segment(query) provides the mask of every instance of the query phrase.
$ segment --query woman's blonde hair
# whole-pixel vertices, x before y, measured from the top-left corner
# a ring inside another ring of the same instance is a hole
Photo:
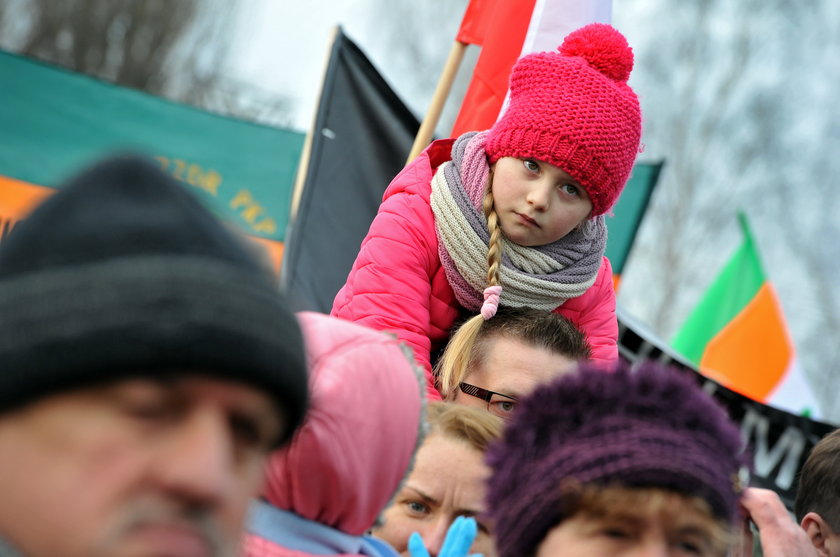
[[[438,434],[448,438],[464,442],[473,448],[484,453],[492,442],[500,438],[503,430],[503,423],[501,419],[484,411],[462,405],[447,402],[435,401],[428,404],[427,411],[428,437]]]

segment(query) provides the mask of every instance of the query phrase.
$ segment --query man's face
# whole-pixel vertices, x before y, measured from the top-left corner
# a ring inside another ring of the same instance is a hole
[[[285,427],[272,400],[261,392],[239,383],[196,376],[186,376],[164,382],[139,379],[52,395],[0,417],[0,534],[29,557],[166,556],[197,557],[233,554],[239,540],[243,518],[250,498],[258,492],[262,478],[262,466],[271,446]]]

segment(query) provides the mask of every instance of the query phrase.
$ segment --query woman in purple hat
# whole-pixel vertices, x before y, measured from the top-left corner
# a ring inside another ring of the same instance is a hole
[[[749,460],[738,428],[721,407],[685,371],[645,362],[634,370],[620,362],[609,374],[590,364],[582,364],[579,370],[541,386],[522,402],[506,428],[503,440],[489,448],[488,459],[492,472],[488,484],[488,518],[494,526],[499,557],[599,557],[660,556],[723,557],[736,547],[740,555],[751,555],[751,546],[737,547],[737,534],[748,519],[760,528],[764,557],[800,557],[816,555],[801,532],[797,533],[779,498],[771,491],[746,488]]]

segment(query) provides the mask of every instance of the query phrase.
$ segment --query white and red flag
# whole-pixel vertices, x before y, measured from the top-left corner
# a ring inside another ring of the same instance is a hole
[[[528,53],[555,50],[567,34],[584,25],[595,22],[609,23],[611,16],[611,0],[471,0],[464,15],[456,40],[461,43],[481,45],[482,49],[476,64],[471,81],[452,131],[451,136],[457,136],[465,132],[489,129],[500,115],[507,93],[509,75],[513,65],[518,58]]]

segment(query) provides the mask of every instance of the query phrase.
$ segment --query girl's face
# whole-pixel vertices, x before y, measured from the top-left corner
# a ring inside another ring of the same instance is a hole
[[[521,159],[513,157],[503,157],[494,164],[492,187],[495,207],[502,230],[511,241],[529,247],[549,244],[565,236],[589,216],[593,206],[586,192],[570,175],[560,168],[551,164],[533,159]]]

